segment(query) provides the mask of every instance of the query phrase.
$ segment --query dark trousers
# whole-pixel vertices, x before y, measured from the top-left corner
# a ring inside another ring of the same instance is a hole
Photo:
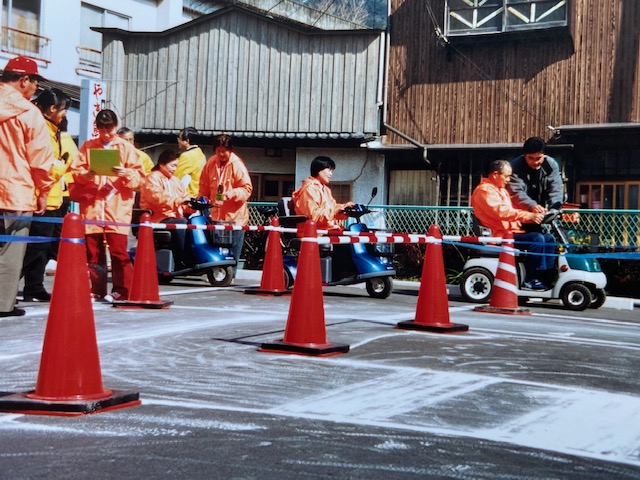
[[[514,234],[514,246],[519,249],[529,252],[525,258],[525,266],[527,270],[527,279],[538,278],[536,272],[553,269],[555,265],[555,238],[552,234],[537,232],[529,232],[527,233],[518,233]]]
[[[44,278],[46,265],[49,259],[49,253],[52,242],[28,243],[23,261],[22,274],[25,282],[23,292],[24,295],[37,295],[46,291],[44,285]],[[38,221],[39,218],[45,218],[58,217],[58,210],[51,211],[47,210],[43,215],[34,215],[29,234],[32,237],[53,237],[56,224],[52,223]]]

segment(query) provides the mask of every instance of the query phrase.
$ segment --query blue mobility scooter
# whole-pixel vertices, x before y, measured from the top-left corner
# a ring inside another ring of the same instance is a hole
[[[233,280],[233,270],[237,262],[232,253],[232,231],[226,230],[187,229],[181,265],[177,265],[176,258],[179,258],[172,249],[171,234],[168,230],[157,230],[153,232],[159,284],[169,284],[175,277],[199,277],[205,274],[211,286],[220,287],[229,286]],[[203,197],[189,200],[189,205],[195,212],[188,217],[188,225],[207,225],[227,222],[215,222],[210,220],[209,212],[212,205]],[[135,262],[135,247],[129,251],[131,258]]]
[[[320,246],[320,256],[322,279],[323,285],[328,286],[349,285],[365,283],[367,293],[373,298],[385,299],[393,292],[393,277],[396,273],[392,264],[393,244],[372,244],[354,243],[352,244],[333,244]],[[286,288],[291,288],[295,281],[297,273],[298,252],[295,245],[300,243],[293,240],[285,245],[285,251],[283,259]],[[346,229],[355,232],[366,232],[373,231],[361,221],[361,217],[372,212],[367,205],[358,204],[345,210],[347,216],[355,220]],[[281,211],[280,222],[281,226],[291,227],[308,219],[304,216],[297,215],[289,216],[283,216]],[[293,213],[288,199],[283,202],[284,198],[280,204],[286,203],[289,211]],[[371,199],[377,194],[377,189],[373,188]]]

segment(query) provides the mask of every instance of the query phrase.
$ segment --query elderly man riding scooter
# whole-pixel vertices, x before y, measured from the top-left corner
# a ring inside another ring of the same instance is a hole
[[[511,165],[505,160],[497,160],[490,163],[488,167],[488,176],[474,189],[471,199],[471,203],[476,217],[483,226],[489,228],[493,236],[501,236],[506,232],[513,232],[515,243],[526,248],[531,254],[526,257],[526,276],[523,288],[533,290],[546,290],[550,288],[539,279],[540,272],[548,270],[554,267],[555,240],[552,234],[539,232],[530,232],[524,233],[521,227],[522,223],[535,224],[541,224],[544,218],[544,213],[517,209],[512,206],[510,196],[506,188],[512,173]]]

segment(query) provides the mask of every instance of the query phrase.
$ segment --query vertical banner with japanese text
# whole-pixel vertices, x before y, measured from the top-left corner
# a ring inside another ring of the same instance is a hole
[[[79,146],[88,139],[97,137],[97,132],[95,128],[95,118],[98,112],[105,107],[106,97],[106,82],[99,80],[83,79],[81,83],[80,114]]]

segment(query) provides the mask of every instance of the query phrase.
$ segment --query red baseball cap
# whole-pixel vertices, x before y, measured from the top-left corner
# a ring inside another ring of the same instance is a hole
[[[4,69],[6,71],[10,71],[21,74],[28,75],[36,76],[40,80],[46,80],[38,73],[38,66],[36,62],[30,58],[22,56],[18,56],[8,61]]]

